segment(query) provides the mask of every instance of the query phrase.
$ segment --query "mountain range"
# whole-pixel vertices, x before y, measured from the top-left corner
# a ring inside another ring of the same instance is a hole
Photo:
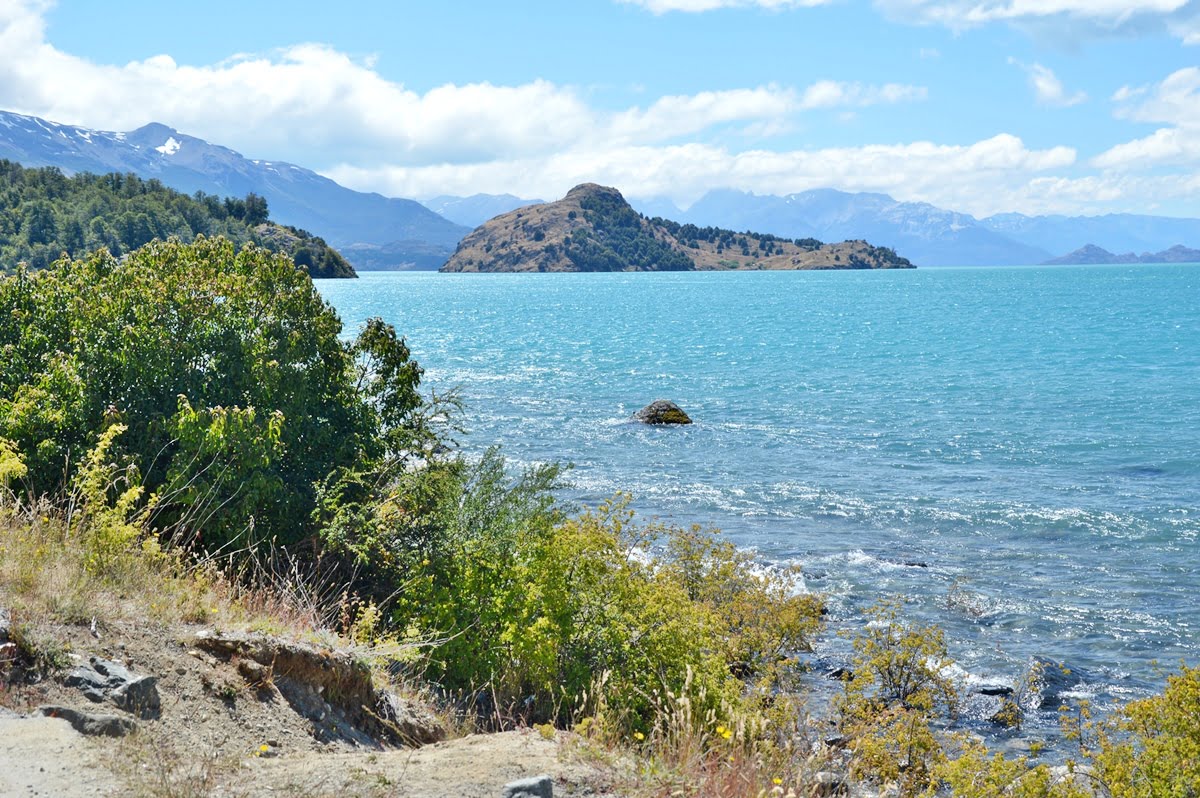
[[[124,133],[102,132],[0,111],[0,156],[28,166],[55,166],[66,172],[132,172],[144,178],[156,178],[173,189],[239,197],[252,192],[268,199],[272,219],[322,236],[359,269],[438,268],[472,229],[498,215],[541,202],[509,195],[438,196],[423,203],[350,190],[306,168],[284,162],[247,159],[232,150],[155,123]],[[918,265],[1008,265],[1041,263],[1090,245],[1116,252],[1155,252],[1200,244],[1200,219],[1128,214],[1081,216],[1002,214],[981,218],[919,202],[901,202],[887,195],[820,189],[780,196],[720,189],[710,191],[685,210],[664,198],[633,199],[634,208],[649,217],[662,217],[686,224],[759,231],[788,239],[866,240],[895,250]]]
[[[1200,250],[1177,245],[1166,250],[1155,253],[1146,252],[1140,255],[1131,252],[1116,254],[1094,245],[1088,245],[1065,255],[1046,262],[1050,265],[1105,264],[1170,263],[1200,263]]]
[[[981,219],[920,202],[901,202],[885,194],[844,192],[830,189],[819,189],[784,196],[762,195],[730,190],[710,191],[685,211],[662,199],[633,203],[646,215],[659,215],[699,225],[719,224],[740,229],[751,228],[789,237],[810,236],[823,239],[864,238],[878,245],[892,247],[919,265],[1004,265],[1037,264],[1090,244],[1117,251],[1159,251],[1181,243],[1200,243],[1200,220],[1128,214],[1093,216],[1027,216],[1011,212]]]
[[[272,220],[316,233],[344,252],[351,262],[375,256],[374,268],[420,267],[437,269],[469,229],[449,221],[415,201],[353,191],[306,168],[287,163],[247,159],[236,152],[154,122],[130,132],[104,132],[46,121],[38,118],[0,111],[0,157],[29,166],[54,166],[70,174],[81,172],[131,172],[178,190],[239,197],[254,193],[267,199]]]

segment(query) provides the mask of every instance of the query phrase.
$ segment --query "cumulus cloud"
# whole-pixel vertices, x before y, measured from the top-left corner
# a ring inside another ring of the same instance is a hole
[[[151,121],[164,121],[183,131],[271,159],[318,160],[373,161],[382,153],[409,164],[425,165],[521,158],[597,142],[621,145],[665,141],[735,123],[761,137],[786,129],[789,116],[805,111],[922,100],[924,88],[898,84],[875,86],[824,81],[802,90],[771,86],[662,97],[645,106],[616,111],[593,108],[578,89],[541,80],[511,87],[482,83],[443,86],[421,93],[380,76],[371,61],[356,60],[323,44],[301,44],[267,54],[238,56],[210,66],[183,66],[165,54],[118,66],[93,63],[60,51],[46,41],[42,15],[46,4],[19,1],[5,5],[0,20],[0,106],[57,121],[107,129],[129,130]]]
[[[426,196],[437,193],[508,192],[529,196],[557,197],[577,182],[596,181],[617,186],[634,197],[666,196],[685,206],[716,185],[764,193],[784,194],[811,188],[837,186],[846,190],[882,191],[978,212],[993,212],[1002,209],[991,201],[996,192],[980,190],[980,186],[1018,186],[1035,173],[1071,166],[1077,158],[1074,149],[1062,147],[1030,151],[1018,137],[1002,134],[971,145],[958,146],[919,142],[909,144],[783,151],[755,150],[738,152],[714,145],[693,143],[658,147],[636,146],[573,150],[542,158],[453,166],[363,168],[345,164],[327,171],[330,177],[348,185],[404,196]]]
[[[1061,81],[1051,69],[1038,63],[1025,64],[1014,58],[1008,58],[1009,64],[1017,66],[1026,72],[1030,85],[1034,90],[1037,101],[1041,104],[1060,107],[1066,107],[1076,105],[1086,101],[1088,95],[1082,91],[1068,93]]]
[[[834,1],[832,0],[619,0],[619,2],[643,7],[655,14],[664,14],[670,12],[696,13],[728,8],[756,7],[772,10],[781,10],[789,8],[820,6]]]
[[[0,107],[94,128],[125,131],[155,120],[254,156],[313,166],[352,188],[405,197],[486,192],[555,197],[584,180],[606,182],[635,197],[668,196],[686,205],[713,187],[730,187],[762,193],[787,193],[823,186],[877,191],[981,214],[1013,209],[1036,210],[1035,180],[1058,181],[1078,163],[1071,147],[1031,148],[1009,133],[951,145],[928,141],[830,148],[787,146],[777,136],[821,113],[835,119],[868,106],[920,102],[928,95],[925,87],[826,80],[799,87],[773,85],[652,98],[634,107],[614,110],[595,106],[583,90],[542,80],[511,86],[482,83],[440,86],[421,93],[381,75],[372,61],[356,59],[322,44],[303,44],[263,54],[241,55],[212,65],[180,65],[167,54],[119,65],[99,64],[59,50],[47,41],[43,19],[45,2],[0,2]],[[1146,104],[1144,113],[1188,100],[1172,91],[1133,88],[1124,102]],[[1091,197],[1059,187],[1046,195],[1085,206]],[[753,140],[753,149],[737,149],[738,141]]]
[[[1161,82],[1150,86],[1122,87],[1111,97],[1117,106],[1115,112],[1117,117],[1139,122],[1167,124],[1150,135],[1114,146],[1092,160],[1093,165],[1104,169],[1123,170],[1138,170],[1166,164],[1194,164],[1200,162],[1200,68],[1188,67],[1174,72]]]

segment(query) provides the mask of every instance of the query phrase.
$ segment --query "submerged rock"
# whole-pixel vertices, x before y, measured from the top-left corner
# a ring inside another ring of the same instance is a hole
[[[667,400],[656,400],[634,414],[634,419],[643,423],[656,425],[667,424],[683,425],[693,423],[689,416],[675,403]]]

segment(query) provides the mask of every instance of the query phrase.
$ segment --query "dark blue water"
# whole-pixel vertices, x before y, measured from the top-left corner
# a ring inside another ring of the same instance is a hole
[[[801,562],[808,588],[829,595],[835,624],[851,622],[880,595],[904,596],[913,615],[944,625],[955,655],[973,683],[1012,680],[1035,655],[1066,662],[1078,676],[1076,694],[1106,705],[1153,691],[1179,662],[1200,660],[1200,265],[928,270],[887,272],[522,275],[365,274],[359,281],[323,281],[319,287],[352,330],[370,315],[383,316],[404,334],[433,387],[459,386],[466,401],[469,451],[499,443],[516,463],[557,460],[575,463],[573,498],[592,503],[626,490],[643,516],[713,524],[769,560]],[[692,427],[660,430],[627,422],[633,411],[657,397],[675,399],[697,421]]]

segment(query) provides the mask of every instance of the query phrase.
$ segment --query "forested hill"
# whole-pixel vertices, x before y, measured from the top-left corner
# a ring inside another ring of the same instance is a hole
[[[21,261],[38,270],[47,266],[65,253],[75,258],[103,247],[119,257],[153,240],[173,237],[189,243],[198,235],[227,237],[239,247],[251,242],[287,254],[313,277],[356,277],[351,265],[322,239],[304,231],[270,222],[266,200],[252,193],[243,199],[219,197],[198,192],[190,196],[164,186],[157,179],[145,180],[132,174],[77,174],[69,178],[53,167],[26,168],[8,160],[0,160],[0,274],[11,272]]]
[[[634,211],[616,189],[586,183],[571,190],[562,200],[520,208],[492,219],[464,238],[442,272],[494,272],[655,271],[913,268],[911,263],[891,249],[853,240],[829,245],[813,239],[785,239],[770,235],[675,223],[661,218],[647,218]]]

